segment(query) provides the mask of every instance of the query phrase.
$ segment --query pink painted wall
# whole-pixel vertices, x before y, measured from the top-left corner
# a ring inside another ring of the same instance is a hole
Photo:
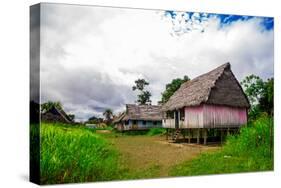
[[[236,108],[224,106],[212,105],[207,105],[206,104],[202,105],[193,107],[185,107],[185,121],[181,128],[207,128],[234,127],[238,127],[246,123],[247,123],[247,112],[246,108]]]
[[[203,105],[199,105],[201,106],[187,107],[185,107],[185,114],[184,125],[181,125],[183,126],[179,128],[203,128]]]

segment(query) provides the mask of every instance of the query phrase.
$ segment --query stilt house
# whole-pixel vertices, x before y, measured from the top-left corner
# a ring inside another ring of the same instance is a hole
[[[242,125],[247,123],[247,113],[250,106],[247,97],[239,83],[232,72],[230,63],[226,63],[209,72],[195,78],[182,84],[181,86],[162,107],[162,111],[164,112],[164,117],[162,122],[164,128],[173,129],[187,129],[192,136],[196,131],[197,142],[199,142],[200,133],[203,133],[204,137],[204,144],[206,141],[208,132],[212,129],[221,129],[219,130],[228,129],[237,129]]]
[[[126,104],[126,111],[124,112],[118,117],[114,120],[114,123],[119,131],[134,130],[144,130],[156,127],[162,127],[162,119],[161,106],[153,105],[144,105]]]

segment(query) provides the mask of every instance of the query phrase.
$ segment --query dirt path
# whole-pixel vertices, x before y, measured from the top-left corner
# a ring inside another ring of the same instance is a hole
[[[189,160],[195,157],[201,153],[207,151],[215,150],[219,147],[187,144],[186,143],[182,144],[168,143],[165,139],[165,137],[157,136],[148,136],[144,135],[132,136],[127,136],[102,132],[98,133],[101,134],[109,140],[121,153],[120,164],[124,170],[127,174],[127,178],[144,178],[163,177],[168,176],[169,169],[174,166],[184,161]]]

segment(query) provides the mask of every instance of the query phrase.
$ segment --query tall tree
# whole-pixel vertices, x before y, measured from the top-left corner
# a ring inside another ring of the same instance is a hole
[[[271,78],[266,81],[262,80],[259,76],[254,75],[250,75],[245,77],[245,78],[241,83],[242,86],[251,103],[251,108],[250,115],[254,118],[261,112],[267,112],[268,114],[272,114],[273,112],[273,90],[274,80],[275,79]]]
[[[49,101],[48,102],[41,104],[41,112],[43,113],[49,110],[54,107],[55,107],[60,110],[62,110],[62,106],[60,102],[59,101],[55,102]]]
[[[273,97],[274,89],[274,80],[275,79],[271,78],[264,82],[264,90],[261,97],[259,101],[260,108],[265,111],[269,114],[272,114],[273,112],[273,105],[274,101],[273,100],[274,95]]]
[[[103,114],[107,122],[111,122],[113,115],[113,114],[112,110],[108,108],[107,110],[106,108]]]
[[[148,83],[145,79],[138,79],[135,81],[135,85],[132,88],[133,91],[137,90],[139,91],[138,98],[136,102],[141,105],[147,104],[151,104],[151,99],[150,101],[151,94],[148,90],[144,90],[146,85],[147,86],[149,85],[149,81]]]
[[[164,92],[162,93],[162,97],[160,103],[162,103],[162,104],[167,102],[172,95],[173,95],[176,90],[178,90],[182,83],[183,83],[190,80],[188,76],[186,75],[182,78],[184,79],[179,78],[173,79],[170,83],[166,84],[166,88]]]
[[[246,76],[243,81],[242,79],[241,85],[243,86],[245,92],[249,99],[252,106],[257,105],[259,101],[262,96],[262,95],[264,91],[264,84],[265,84],[262,79],[258,76],[251,74],[253,75]]]

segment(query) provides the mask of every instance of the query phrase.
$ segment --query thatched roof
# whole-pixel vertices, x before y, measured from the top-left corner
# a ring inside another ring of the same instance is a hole
[[[125,117],[126,113],[124,112],[122,113],[118,116],[113,119],[113,123],[118,123],[119,122]]]
[[[230,63],[226,63],[209,72],[195,78],[182,84],[180,88],[173,94],[167,102],[163,105],[162,110],[165,111],[177,109],[181,108],[185,106],[196,106],[202,104],[209,104],[224,105],[232,107],[243,107],[248,108],[250,107],[249,102],[242,88],[232,72]]]
[[[123,120],[138,120],[155,121],[160,121],[162,120],[161,107],[162,106],[154,105],[140,105],[130,104],[126,104],[126,111],[119,116],[119,117],[114,120],[115,123],[117,123]]]
[[[43,113],[41,117],[42,119],[42,120],[46,121],[63,122],[67,123],[71,123],[73,122],[69,117],[64,111],[63,109],[59,109],[55,107],[50,108],[48,111],[47,111]]]

